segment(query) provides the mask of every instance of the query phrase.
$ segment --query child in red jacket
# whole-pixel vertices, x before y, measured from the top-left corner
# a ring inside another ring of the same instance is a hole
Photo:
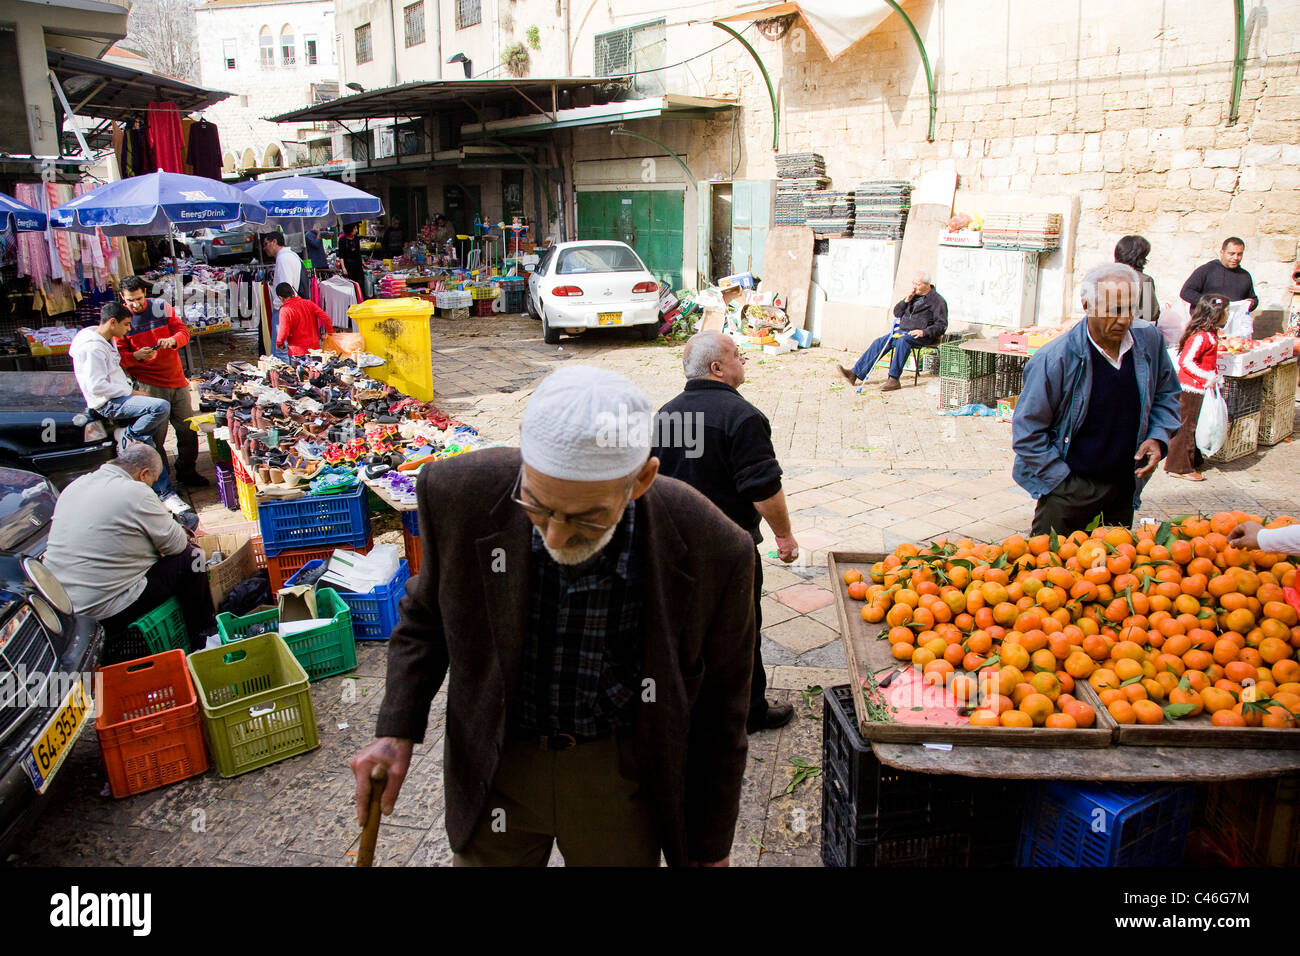
[[[287,350],[290,356],[301,356],[314,349],[319,349],[323,337],[332,331],[332,324],[329,315],[313,302],[299,297],[289,283],[280,283],[275,290],[281,301],[279,324],[275,347],[282,350],[288,342]]]
[[[1165,465],[1166,472],[1172,476],[1194,481],[1205,480],[1199,469],[1204,459],[1196,445],[1195,434],[1205,392],[1217,382],[1218,331],[1226,321],[1228,302],[1223,295],[1208,294],[1200,297],[1191,312],[1191,316],[1180,341],[1177,371],[1182,390],[1180,404],[1182,424],[1170,444]]]

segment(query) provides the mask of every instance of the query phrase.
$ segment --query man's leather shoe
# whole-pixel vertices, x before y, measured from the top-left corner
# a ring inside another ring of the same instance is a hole
[[[187,472],[183,472],[178,469],[175,473],[176,479],[186,487],[206,487],[210,485],[209,480],[195,471]]]
[[[899,380],[890,376],[881,387],[881,392],[886,392],[901,389],[901,384]]]
[[[856,384],[856,378],[851,370],[841,365],[837,366],[839,372],[851,386]]]
[[[784,726],[790,722],[795,711],[791,704],[769,704],[765,712],[756,719],[752,714],[747,722],[747,733],[751,734],[765,730],[773,730]]]

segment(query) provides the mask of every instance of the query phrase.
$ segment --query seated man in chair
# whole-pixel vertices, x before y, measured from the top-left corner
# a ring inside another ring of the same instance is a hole
[[[162,459],[150,445],[132,442],[113,460],[71,482],[58,498],[43,562],[65,588],[76,612],[101,621],[107,634],[119,633],[173,595],[183,609],[191,650],[204,648],[206,635],[215,630],[215,618],[203,555],[192,543],[186,530],[150,489],[162,471]]]
[[[878,360],[891,348],[893,353],[887,379],[880,391],[892,391],[901,387],[900,377],[912,348],[936,346],[947,330],[947,303],[934,288],[928,273],[919,272],[914,276],[912,291],[906,298],[895,305],[893,311],[895,322],[891,331],[875,340],[862,355],[852,369],[839,366],[839,371],[852,386],[865,379]]]

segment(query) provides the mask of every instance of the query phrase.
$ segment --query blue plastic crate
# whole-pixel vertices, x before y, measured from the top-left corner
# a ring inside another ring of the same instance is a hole
[[[387,640],[398,620],[398,604],[405,592],[405,584],[409,578],[409,567],[406,559],[400,559],[396,576],[386,586],[364,594],[338,590],[338,595],[351,611],[353,633],[356,640]],[[298,583],[298,578],[311,569],[323,566],[325,562],[318,560],[307,563],[285,583],[286,588]]]
[[[334,495],[308,496],[287,500],[264,499],[258,502],[258,519],[266,555],[274,556],[285,550],[336,544],[345,544],[360,549],[370,540],[370,517],[366,502],[367,487],[359,483],[352,491]]]
[[[1045,782],[1030,790],[1021,831],[1018,864],[1022,866],[1180,866],[1192,818],[1195,788],[1191,786],[1117,784],[1111,785]]]

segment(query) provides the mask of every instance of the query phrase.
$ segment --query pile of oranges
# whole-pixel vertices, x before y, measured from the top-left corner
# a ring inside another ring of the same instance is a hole
[[[880,625],[895,658],[921,669],[925,683],[946,686],[969,708],[972,726],[1085,728],[1095,725],[1096,712],[1074,694],[1077,681],[1086,681],[1119,724],[1159,724],[1209,713],[1213,726],[1292,728],[1300,714],[1300,622],[1283,589],[1296,587],[1296,566],[1280,555],[1228,547],[1228,536],[1238,523],[1259,518],[1235,511],[1130,529],[1101,527],[1067,535],[1013,536],[998,544],[938,541],[924,549],[907,543],[866,571],[848,570],[843,577],[866,622]],[[1285,516],[1268,522],[1268,528],[1294,524]]]

